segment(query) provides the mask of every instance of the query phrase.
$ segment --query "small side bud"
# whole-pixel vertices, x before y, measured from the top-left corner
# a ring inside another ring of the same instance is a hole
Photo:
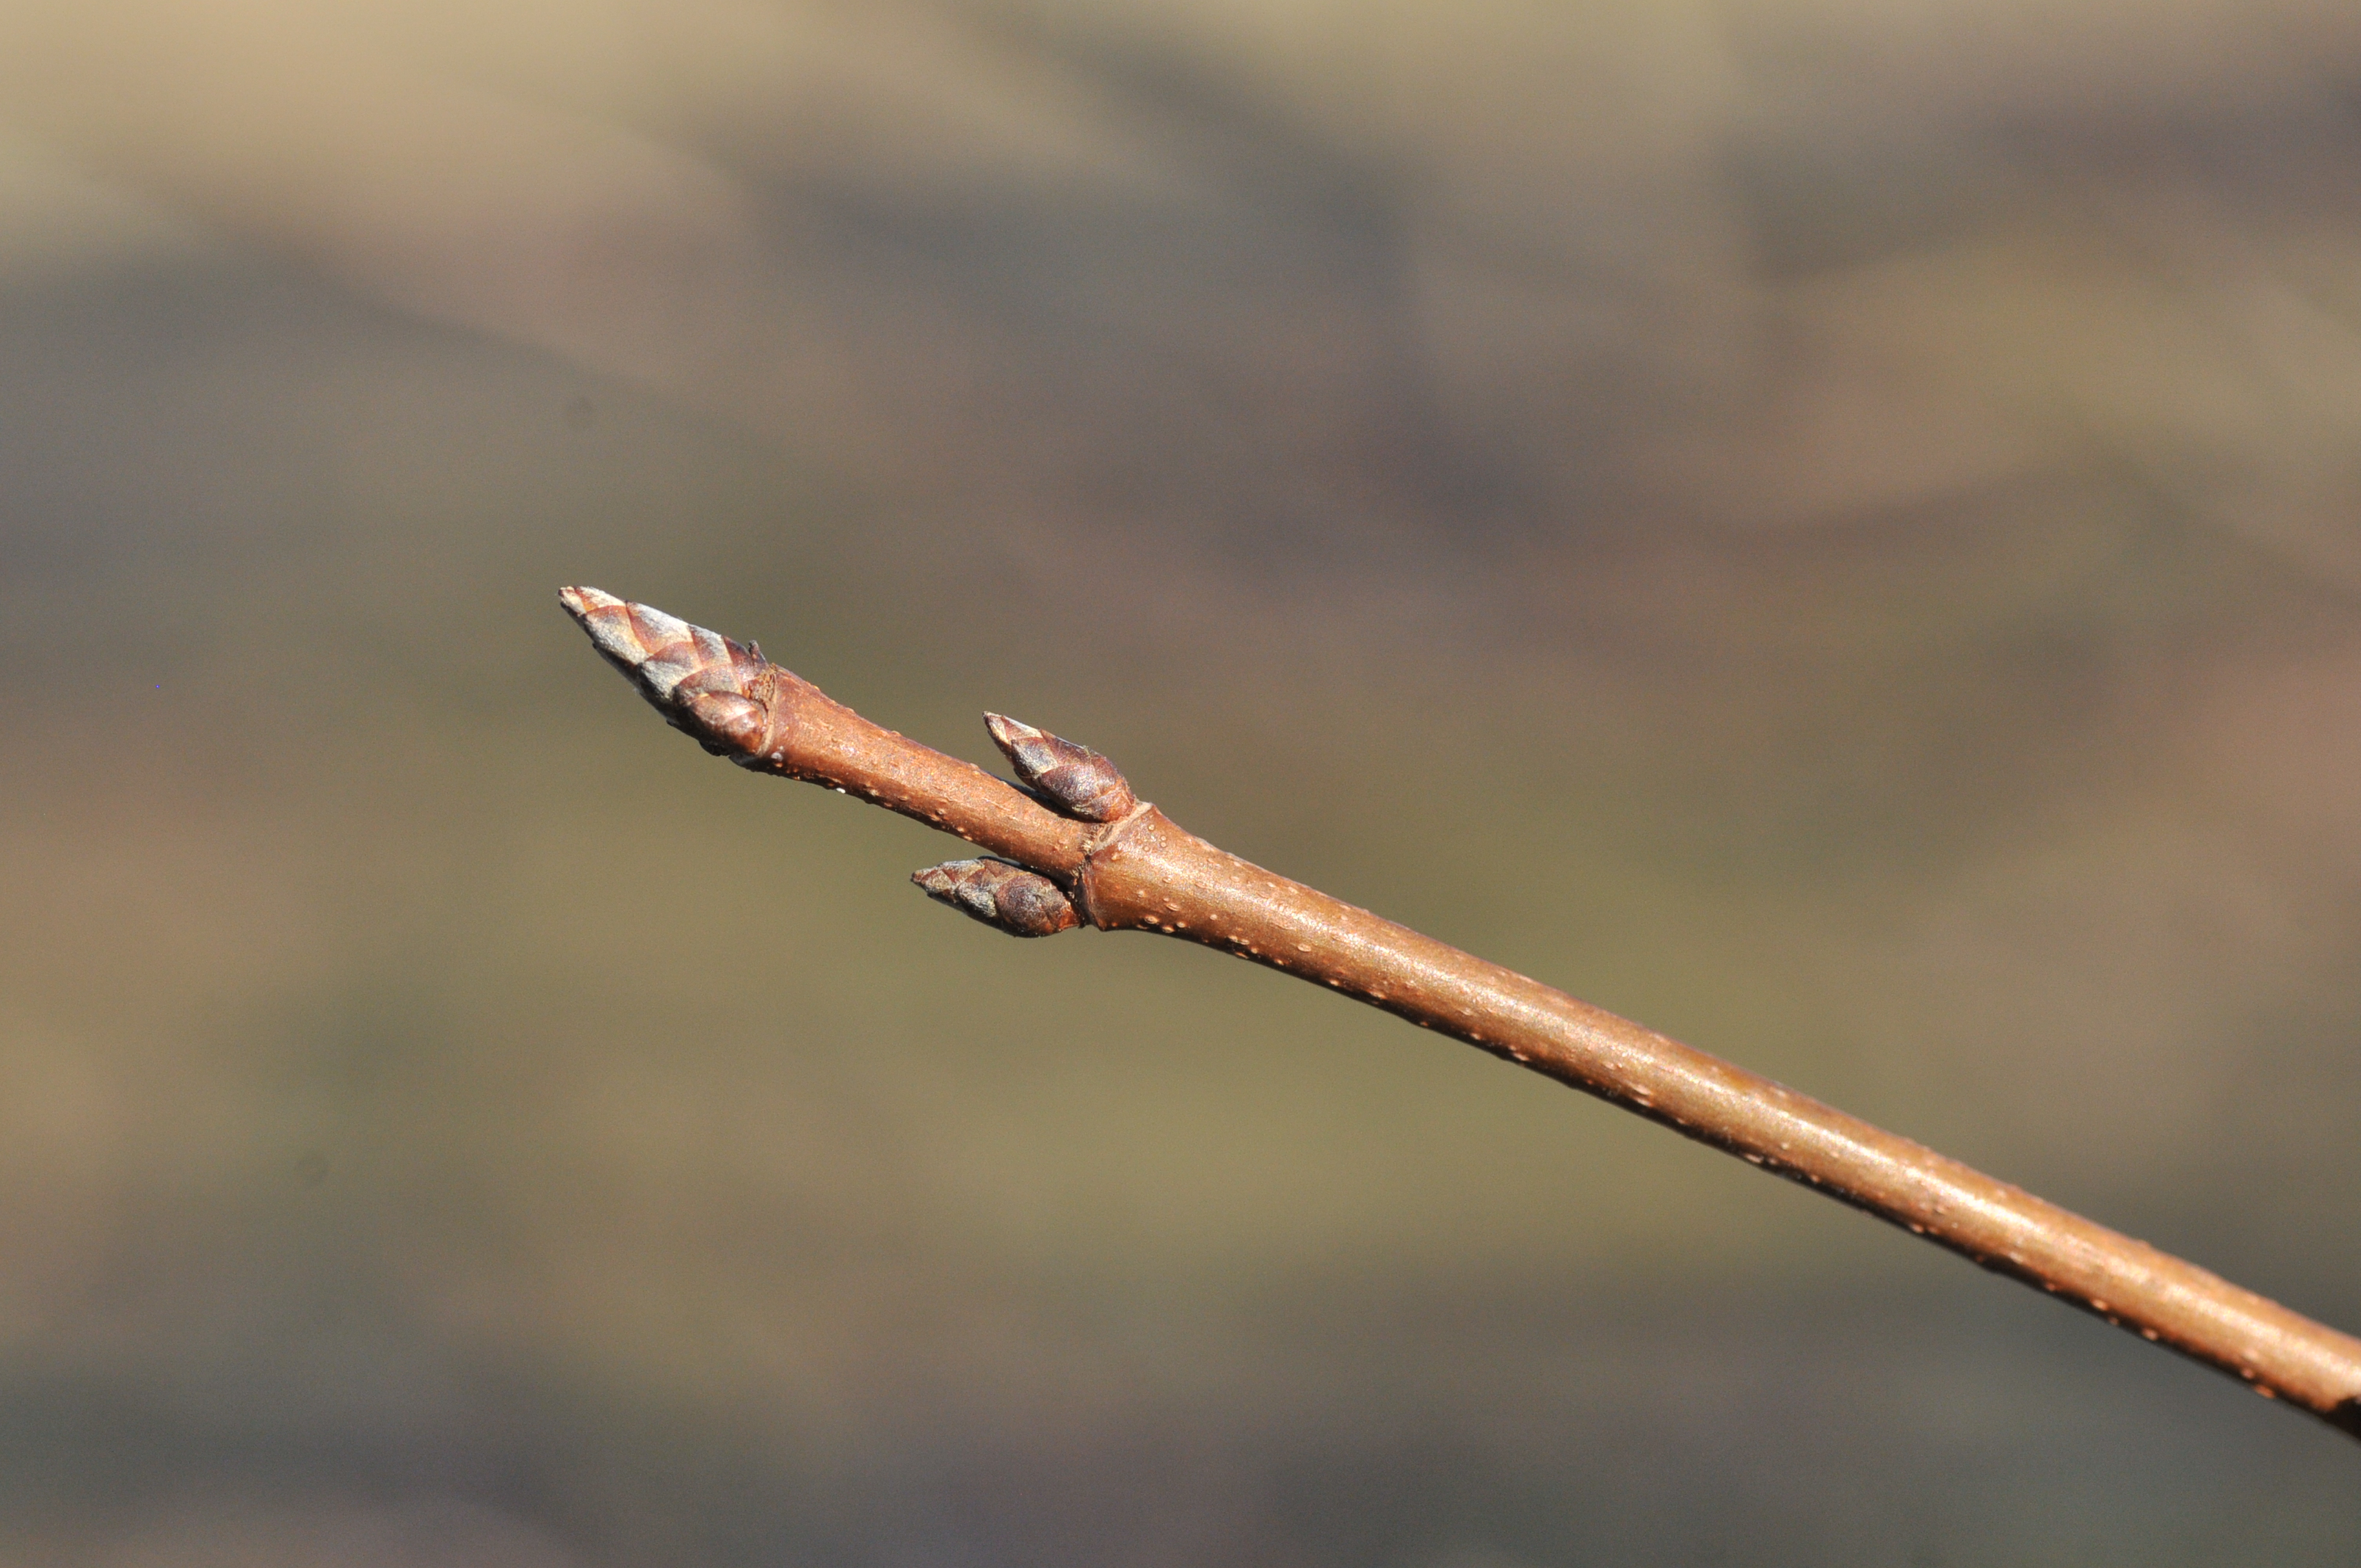
[[[1110,823],[1136,809],[1138,802],[1127,783],[1111,762],[1096,751],[998,714],[987,713],[984,719],[994,740],[1026,784],[1038,791],[1066,815],[1086,821]]]
[[[1053,881],[1009,862],[990,858],[950,861],[914,872],[911,880],[932,896],[994,927],[1019,937],[1045,937],[1077,927],[1079,920],[1071,902]]]
[[[686,681],[675,689],[676,705],[694,724],[679,726],[697,737],[708,751],[735,759],[748,757],[761,746],[768,716],[763,706],[748,697],[725,691],[689,692]]]

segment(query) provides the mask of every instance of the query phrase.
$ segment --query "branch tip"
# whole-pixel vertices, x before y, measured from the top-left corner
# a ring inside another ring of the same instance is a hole
[[[561,604],[588,635],[598,651],[671,723],[719,755],[741,755],[758,747],[767,715],[763,694],[755,689],[756,678],[767,666],[757,650],[643,604],[627,601],[591,587],[567,587],[558,592]]]

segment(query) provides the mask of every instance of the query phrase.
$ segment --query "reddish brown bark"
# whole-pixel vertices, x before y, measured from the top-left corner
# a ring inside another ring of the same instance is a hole
[[[2361,1437],[2361,1343],[2191,1265],[1710,1055],[1238,859],[1181,829],[1151,805],[1138,805],[1112,764],[1086,749],[995,716],[992,732],[1028,785],[1064,814],[985,773],[875,726],[743,645],[590,589],[566,589],[561,598],[608,656],[675,725],[740,764],[853,793],[987,848],[1056,884],[1032,885],[992,862],[958,862],[918,874],[923,886],[985,920],[1028,936],[1065,927],[1059,890],[1093,926],[1182,937],[1322,984],[1521,1064],[1841,1200],[2235,1377]]]

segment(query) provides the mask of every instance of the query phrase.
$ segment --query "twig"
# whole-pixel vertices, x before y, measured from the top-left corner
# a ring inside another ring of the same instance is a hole
[[[915,874],[927,892],[1014,935],[1045,936],[1082,924],[1186,938],[1338,991],[1516,1062],[1850,1204],[2241,1380],[2361,1438],[2361,1343],[2162,1252],[1752,1073],[1232,856],[1177,827],[1095,752],[995,715],[986,721],[1025,789],[871,723],[746,645],[591,588],[566,588],[560,598],[603,653],[674,726],[741,766],[823,784],[890,808],[990,850],[1000,859],[953,861]]]

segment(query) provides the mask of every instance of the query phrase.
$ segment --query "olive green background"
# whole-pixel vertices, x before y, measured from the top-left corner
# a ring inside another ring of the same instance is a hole
[[[0,1565],[646,1565],[2260,1564],[2349,1560],[2361,1546],[2361,1452],[2332,1431],[1825,1201],[1389,1017],[1187,946],[1090,933],[1019,945],[928,903],[904,879],[956,847],[886,813],[721,767],[665,729],[593,655],[552,595],[587,582],[744,638],[882,723],[984,761],[986,706],[1097,746],[1179,820],[1230,849],[1772,1074],[2352,1329],[2361,1322],[2361,20],[2298,0],[1511,5],[398,3],[18,1],[0,27]]]

